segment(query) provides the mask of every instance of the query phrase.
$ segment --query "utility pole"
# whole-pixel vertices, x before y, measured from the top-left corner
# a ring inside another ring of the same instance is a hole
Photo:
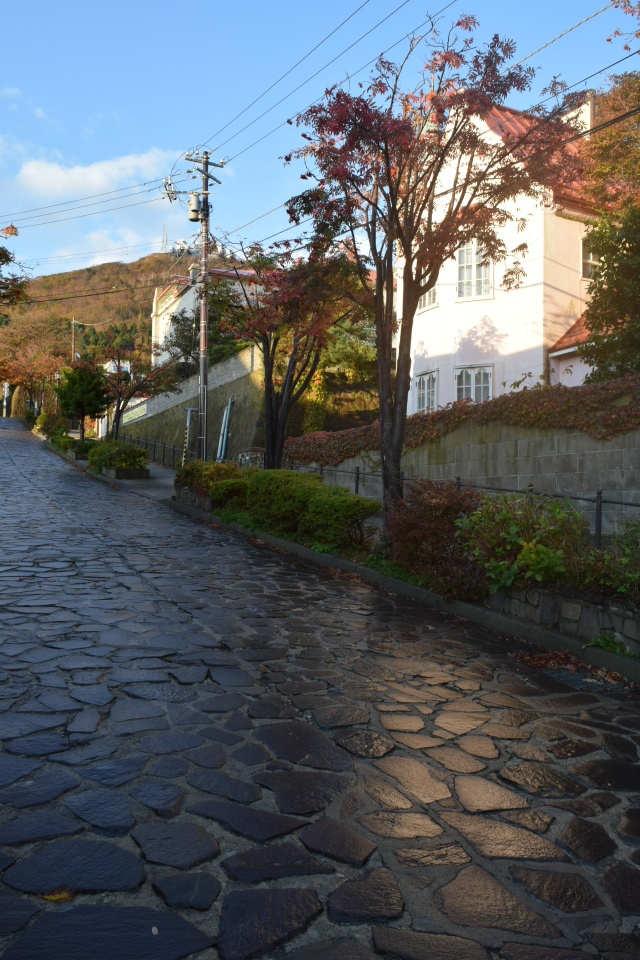
[[[210,209],[208,200],[209,196],[209,182],[213,181],[220,184],[219,180],[209,172],[209,166],[222,167],[225,163],[217,163],[210,160],[210,155],[206,150],[201,153],[188,153],[185,158],[189,162],[194,162],[195,167],[202,175],[202,188],[199,196],[195,193],[191,194],[189,204],[189,219],[193,222],[199,221],[201,225],[200,302],[199,400],[198,413],[198,434],[197,455],[200,460],[207,460],[207,401],[208,379],[208,299],[207,294],[208,278],[209,222]],[[166,182],[165,189],[169,195]]]

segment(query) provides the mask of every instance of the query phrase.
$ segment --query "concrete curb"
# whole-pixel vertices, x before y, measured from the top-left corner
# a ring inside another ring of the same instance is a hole
[[[176,500],[166,500],[167,505],[177,512],[197,520],[215,524],[222,528],[261,542],[272,548],[286,552],[324,568],[336,569],[356,575],[402,597],[410,598],[427,607],[466,619],[483,627],[515,637],[528,644],[549,650],[565,652],[593,666],[619,675],[632,683],[640,684],[640,659],[625,657],[597,647],[591,647],[567,635],[473,604],[460,601],[449,602],[439,595],[425,589],[385,575],[346,559],[326,553],[318,553],[304,546],[263,533],[251,533],[238,524],[223,522],[205,511],[183,504]]]

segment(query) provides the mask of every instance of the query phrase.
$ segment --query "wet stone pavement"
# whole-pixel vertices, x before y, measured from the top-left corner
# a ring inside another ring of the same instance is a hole
[[[463,621],[442,616],[353,580],[316,569],[170,512],[166,506],[88,478],[49,452],[15,423],[0,425],[1,552],[0,563],[0,943],[5,960],[145,960],[282,958],[293,960],[567,960],[640,958],[640,709],[628,689],[532,669],[512,659],[515,644]]]

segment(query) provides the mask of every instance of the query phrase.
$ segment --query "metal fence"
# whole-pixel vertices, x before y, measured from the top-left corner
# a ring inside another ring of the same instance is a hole
[[[636,516],[633,511],[640,510],[640,503],[628,500],[605,496],[602,490],[583,495],[535,490],[532,482],[522,489],[487,486],[466,481],[457,476],[453,481],[459,490],[465,488],[491,493],[525,494],[535,496],[548,496],[582,505],[581,510],[590,524],[596,547],[600,549],[607,534],[613,533],[627,517]],[[382,478],[380,474],[363,471],[357,466],[352,470],[294,465],[299,472],[319,474],[329,484],[348,486],[354,493],[382,500]],[[148,453],[150,461],[165,466],[175,468],[183,463],[184,448],[169,445],[160,441],[140,439],[123,434],[119,438],[127,444],[144,448]],[[403,477],[403,484],[409,484],[418,477]],[[187,451],[186,460],[196,459],[195,453]],[[438,479],[438,483],[453,482]],[[608,506],[616,509],[607,512]]]

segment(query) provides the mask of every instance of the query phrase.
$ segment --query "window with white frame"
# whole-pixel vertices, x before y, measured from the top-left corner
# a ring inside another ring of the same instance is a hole
[[[473,240],[459,248],[457,256],[458,271],[457,294],[458,298],[470,298],[490,296],[492,292],[491,263],[485,259],[485,252],[483,246],[477,240]]]
[[[421,412],[435,410],[437,403],[437,371],[432,371],[420,375],[415,378],[416,390],[416,412]]]
[[[492,371],[490,366],[474,367],[461,368],[456,371],[456,397],[457,401],[468,399],[478,403],[491,399],[492,395]]]
[[[436,288],[435,286],[426,293],[420,296],[418,303],[418,311],[423,311],[430,307],[437,306],[437,297]]]
[[[599,261],[599,258],[593,253],[589,239],[588,237],[581,240],[582,250],[582,270],[581,275],[583,279],[593,279],[595,268]]]

